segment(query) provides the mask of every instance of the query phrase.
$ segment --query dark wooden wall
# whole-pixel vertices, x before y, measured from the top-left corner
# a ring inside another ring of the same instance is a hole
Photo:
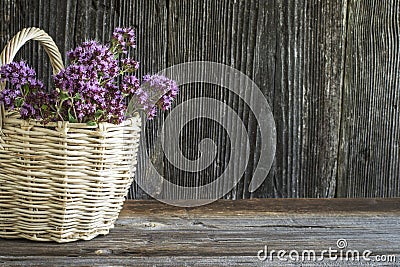
[[[140,74],[153,73],[175,64],[196,60],[207,60],[223,63],[238,69],[255,81],[267,98],[273,111],[277,129],[277,151],[273,167],[264,184],[254,193],[249,193],[248,188],[254,166],[259,156],[259,136],[254,116],[240,99],[226,90],[209,85],[195,84],[182,86],[178,103],[194,97],[209,96],[224,101],[234,108],[243,120],[249,132],[251,152],[249,165],[239,184],[226,197],[231,199],[257,197],[400,197],[399,173],[400,169],[399,66],[400,15],[399,1],[313,0],[308,1],[272,0],[171,1],[109,0],[43,0],[37,1],[1,0],[0,21],[0,42],[1,48],[21,28],[31,26],[43,28],[54,38],[61,51],[67,51],[86,39],[108,41],[114,26],[137,26],[138,37],[137,57],[142,65]],[[218,146],[216,161],[201,173],[188,173],[178,170],[165,159],[159,145],[153,141],[163,115],[147,126],[148,148],[152,161],[159,172],[172,182],[183,185],[205,184],[223,171],[230,159],[226,156],[229,145],[226,134],[221,127],[211,121],[198,120],[183,129],[182,145],[184,154],[191,158],[198,157],[197,143],[204,137],[212,138]],[[35,43],[21,50],[20,57],[26,59],[46,78],[50,73],[46,56]],[[149,197],[137,185],[133,185],[130,196],[137,199]],[[149,174],[141,159],[137,175],[144,177]],[[180,195],[168,194],[173,198]]]

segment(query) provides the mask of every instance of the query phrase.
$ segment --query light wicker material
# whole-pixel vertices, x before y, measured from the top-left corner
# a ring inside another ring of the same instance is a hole
[[[118,126],[108,123],[99,123],[96,127],[81,123],[60,122],[43,125],[37,122],[21,120],[16,112],[11,113],[2,111],[2,127],[0,135],[0,212],[0,238],[24,238],[32,240],[66,242],[82,239],[87,241],[100,234],[107,234],[117,218],[132,180],[135,169],[137,152],[139,143],[141,121],[139,117],[128,119]],[[50,37],[38,28],[23,29],[12,39],[0,56],[3,63],[9,63],[23,43],[31,39],[39,41],[45,48],[51,60],[54,72],[57,73],[63,66],[59,51]]]

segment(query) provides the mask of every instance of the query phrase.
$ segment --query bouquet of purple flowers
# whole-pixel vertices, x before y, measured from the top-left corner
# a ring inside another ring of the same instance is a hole
[[[0,100],[7,110],[18,110],[22,119],[28,120],[33,119],[47,123],[53,121],[64,121],[94,124],[101,122],[108,122],[119,125],[125,118],[128,100],[133,101],[135,111],[144,111],[149,119],[155,118],[158,109],[168,110],[179,92],[176,82],[161,75],[145,75],[141,81],[134,73],[139,69],[139,62],[129,57],[128,48],[136,48],[136,36],[134,30],[130,28],[115,28],[110,45],[104,45],[94,41],[88,41],[66,54],[71,64],[53,77],[56,89],[49,92],[41,81],[37,79],[35,71],[24,62],[13,62],[0,67],[0,82],[7,81],[9,86],[0,93]]]

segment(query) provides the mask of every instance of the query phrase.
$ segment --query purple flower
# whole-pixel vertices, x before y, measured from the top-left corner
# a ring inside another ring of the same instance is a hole
[[[20,110],[20,114],[22,119],[36,118],[35,113],[36,115],[36,111],[32,105],[27,103],[25,103],[21,106]]]
[[[143,81],[142,88],[150,95],[144,108],[147,113],[149,118],[153,118],[156,114],[156,107],[157,107],[163,110],[168,110],[171,106],[179,91],[178,87],[176,84],[176,82],[164,76],[160,75],[146,75],[143,77]]]
[[[18,62],[12,62],[8,64],[1,66],[0,71],[0,81],[7,81],[11,83],[11,85],[16,86],[21,86],[27,84],[29,80],[30,81],[36,80],[36,74],[34,70],[27,65],[25,61],[22,61]]]
[[[0,69],[0,81],[8,81],[11,87],[4,90],[0,93],[0,102],[4,103],[6,109],[11,110],[18,108],[22,119],[29,119],[46,120],[52,116],[52,112],[51,107],[54,107],[55,101],[55,94],[50,94],[46,92],[46,89],[41,81],[37,80],[35,71],[31,68],[23,61],[19,62],[14,62],[4,65]]]
[[[7,88],[0,92],[0,102],[3,103],[6,109],[13,110],[15,107],[15,102],[17,98],[21,96],[21,91],[18,89],[13,89]]]
[[[129,47],[136,48],[136,36],[134,30],[130,28],[116,28],[113,34],[110,46],[101,44],[95,41],[88,41],[67,53],[70,65],[53,76],[56,89],[48,93],[43,83],[37,79],[35,71],[27,65],[24,61],[7,64],[0,67],[0,81],[8,81],[8,87],[0,93],[0,102],[4,103],[5,107],[10,110],[19,109],[21,118],[41,120],[45,123],[51,121],[63,120],[73,122],[98,122],[107,121],[111,123],[119,124],[125,119],[126,105],[127,100],[132,99],[136,105],[136,110],[144,110],[150,119],[155,117],[158,109],[166,110],[170,108],[178,92],[178,88],[175,82],[163,76],[157,75],[143,77],[143,86],[141,86],[140,81],[133,73],[139,68],[139,62],[127,56],[120,54],[127,54]]]
[[[139,79],[135,76],[134,75],[130,75],[124,77],[120,87],[121,92],[127,95],[132,95],[136,93],[140,87],[140,83]]]
[[[139,69],[139,62],[130,58],[126,58],[121,60],[121,67],[123,71],[130,72],[128,73],[134,72]]]
[[[117,52],[117,53],[121,53],[126,54],[127,52],[127,48],[129,47],[136,48],[136,36],[135,31],[131,28],[116,28],[113,33],[112,40],[113,47],[114,47]]]
[[[156,118],[157,110],[157,109],[155,105],[151,106],[148,110],[147,115],[148,119],[152,120],[155,116]]]
[[[106,79],[115,77],[119,73],[118,62],[114,57],[114,56],[109,47],[98,43],[95,41],[90,41],[82,43],[82,45],[71,51],[66,54],[73,65],[74,64],[78,70],[75,74],[82,74],[86,78],[100,78]]]

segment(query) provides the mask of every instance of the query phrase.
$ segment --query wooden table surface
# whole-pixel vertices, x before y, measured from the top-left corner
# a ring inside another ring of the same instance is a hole
[[[300,265],[315,266],[360,266],[368,264],[372,266],[400,266],[400,199],[396,199],[258,199],[233,201],[221,200],[209,205],[193,208],[184,208],[169,206],[156,201],[127,201],[114,229],[106,236],[101,236],[89,241],[82,241],[63,244],[17,240],[0,239],[0,266],[234,266],[296,266]],[[361,259],[351,258],[351,253],[359,253]],[[267,246],[268,258],[262,261]],[[280,249],[287,252],[281,252],[280,259],[277,254]],[[311,251],[317,253],[314,260]],[[257,255],[261,249],[260,259]],[[349,254],[347,262],[345,254]]]

